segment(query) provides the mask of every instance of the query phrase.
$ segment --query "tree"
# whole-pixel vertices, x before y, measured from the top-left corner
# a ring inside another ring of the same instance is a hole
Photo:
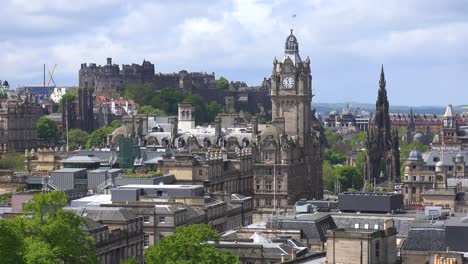
[[[57,112],[60,113],[62,112],[63,107],[66,102],[71,103],[76,100],[78,96],[77,93],[77,89],[74,89],[70,91],[63,95],[62,96],[59,102],[59,106]]]
[[[0,258],[3,263],[23,263],[23,241],[17,229],[13,225],[9,220],[0,219]]]
[[[323,165],[323,171],[322,169],[323,176],[323,180],[325,189],[330,191],[334,191],[335,184],[336,180],[336,176],[335,175],[334,170],[329,160],[324,160]]]
[[[215,101],[211,101],[208,107],[208,112],[209,120],[207,121],[212,122],[213,122],[218,114],[222,111],[222,106]]]
[[[342,189],[348,189],[352,188],[358,190],[362,188],[363,182],[363,181],[361,176],[355,168],[351,166],[340,166],[335,168],[335,174],[342,186]]]
[[[156,93],[156,89],[153,85],[149,83],[146,83],[141,85],[135,84],[131,84],[126,86],[124,92],[124,98],[127,99],[132,99],[140,105],[150,105],[152,100]]]
[[[229,82],[225,77],[221,77],[216,81],[216,85],[218,89],[223,90],[227,90],[229,87]]]
[[[229,264],[234,263],[238,263],[238,259],[229,252],[218,250],[213,244],[209,244],[208,241],[213,241],[213,243],[219,243],[219,236],[218,232],[212,229],[207,225],[198,225],[194,224],[186,227],[180,227],[175,230],[174,234],[163,238],[156,245],[152,246],[145,250],[145,262],[149,264],[182,263],[192,264],[199,263],[211,263],[209,264],[224,263]]]
[[[365,147],[367,136],[366,132],[360,132],[356,134],[351,138],[350,143],[352,150],[359,150]]]
[[[341,164],[345,162],[346,162],[346,158],[343,154],[335,152],[332,150],[328,148],[326,148],[325,151],[325,155],[324,159],[330,161],[331,164],[334,165]]]
[[[65,211],[61,208],[67,203],[67,198],[65,192],[52,192],[47,194],[38,194],[24,206],[24,217],[17,217],[11,220],[0,220],[0,256],[3,263],[22,263],[35,264],[64,263],[97,263],[94,239],[80,228],[84,225],[82,218],[69,211]]]
[[[68,131],[69,149],[69,150],[73,150],[77,149],[81,146],[85,146],[87,141],[90,136],[87,132],[80,129],[72,129]],[[66,132],[63,132],[61,138],[66,141],[67,135],[66,137]]]
[[[93,131],[89,137],[86,143],[86,148],[99,147],[105,147],[107,143],[107,135],[111,134],[115,128],[111,127],[102,127],[98,129]]]
[[[137,111],[140,111],[142,113],[151,115],[160,116],[167,116],[166,112],[160,109],[155,108],[150,105],[146,105],[138,108],[140,109]]]
[[[42,116],[37,122],[36,126],[37,128],[37,134],[39,139],[48,142],[50,145],[50,141],[56,139],[58,129],[57,128],[56,124],[50,119],[45,116]]]
[[[122,122],[119,120],[114,120],[112,121],[110,126],[114,128],[117,128],[121,126]]]
[[[2,156],[0,160],[0,169],[18,170],[22,170],[24,167],[25,156],[19,153],[10,153],[2,155]]]

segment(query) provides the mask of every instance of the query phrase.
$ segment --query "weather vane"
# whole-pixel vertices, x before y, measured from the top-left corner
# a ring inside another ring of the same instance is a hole
[[[295,23],[296,14],[292,14],[290,18],[290,23],[291,29],[294,29]]]

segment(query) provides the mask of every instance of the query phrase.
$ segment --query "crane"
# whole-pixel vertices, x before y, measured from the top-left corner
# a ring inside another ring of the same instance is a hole
[[[57,64],[53,64],[55,65],[53,66],[51,71],[47,72],[49,73],[49,78],[47,84],[47,86],[49,86],[51,81],[53,82],[54,86],[56,86],[55,82],[53,78],[53,75],[55,71]]]

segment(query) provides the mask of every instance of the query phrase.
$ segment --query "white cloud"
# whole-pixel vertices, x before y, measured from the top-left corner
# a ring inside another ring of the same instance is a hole
[[[65,84],[77,84],[79,66],[83,62],[94,62],[104,64],[106,57],[113,57],[115,63],[140,63],[145,58],[155,63],[156,71],[177,71],[181,69],[214,72],[232,79],[241,79],[253,85],[257,84],[271,72],[271,62],[274,56],[282,56],[284,41],[293,23],[299,42],[302,57],[310,56],[320,100],[333,101],[338,91],[345,98],[352,98],[358,90],[360,95],[368,94],[365,100],[374,102],[375,72],[373,68],[382,63],[389,64],[389,70],[403,68],[414,76],[422,76],[428,64],[434,69],[439,69],[440,76],[428,76],[423,90],[438,89],[430,84],[453,77],[450,73],[468,65],[466,61],[468,33],[468,3],[453,1],[418,0],[405,2],[360,0],[313,0],[301,2],[290,0],[261,1],[241,0],[209,1],[125,1],[101,0],[87,1],[43,0],[33,1],[16,0],[5,1],[0,34],[4,37],[0,41],[1,79],[9,79],[11,84],[40,83],[42,79],[42,64],[58,64],[56,80]],[[412,85],[412,89],[423,89],[414,86],[408,76],[395,70],[394,76],[399,86]],[[408,98],[399,95],[397,102],[405,103],[412,102]],[[459,92],[449,86],[446,91]],[[297,15],[292,23],[291,14]]]

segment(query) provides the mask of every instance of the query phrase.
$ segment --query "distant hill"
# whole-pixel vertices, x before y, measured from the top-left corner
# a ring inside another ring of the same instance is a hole
[[[333,111],[342,112],[340,111],[348,106],[353,109],[358,108],[363,111],[374,112],[375,110],[375,104],[361,103],[350,102],[348,103],[313,103],[313,108],[315,108],[317,112],[322,113],[328,115],[329,112]],[[442,114],[445,112],[446,106],[394,106],[390,105],[390,113],[397,113],[406,114],[410,113],[411,108],[413,109],[413,113],[418,114]],[[462,105],[460,106],[453,106],[455,113],[461,113],[468,110],[468,105]]]

